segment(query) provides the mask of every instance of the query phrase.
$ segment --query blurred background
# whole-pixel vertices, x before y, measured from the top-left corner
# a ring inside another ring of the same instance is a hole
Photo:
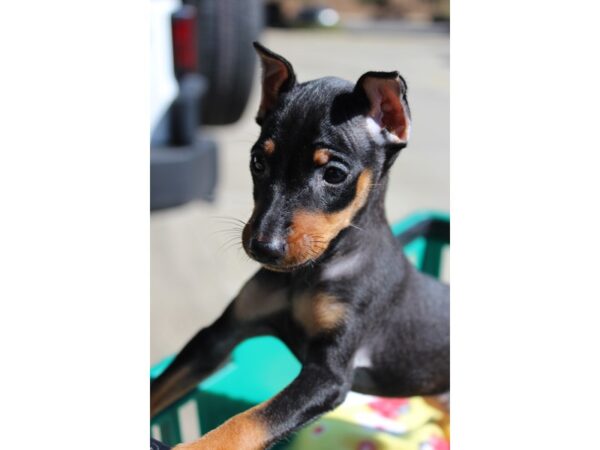
[[[449,205],[449,0],[337,0],[323,1],[199,0],[182,2],[178,0],[151,0],[151,260],[151,364],[178,350],[198,329],[214,320],[258,266],[243,253],[233,219],[247,220],[252,210],[251,179],[248,167],[250,148],[260,132],[254,120],[259,100],[259,69],[251,43],[256,40],[288,59],[293,65],[300,82],[330,74],[353,81],[368,70],[398,70],[408,82],[413,124],[412,140],[392,168],[387,203],[388,219],[393,222],[416,210],[431,209],[448,211]]]

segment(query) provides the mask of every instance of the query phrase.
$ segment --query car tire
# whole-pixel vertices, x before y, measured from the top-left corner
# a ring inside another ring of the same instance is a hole
[[[208,80],[208,90],[202,101],[202,120],[204,124],[220,125],[233,123],[239,119],[244,111],[251,91],[256,65],[256,57],[252,47],[252,42],[258,39],[264,23],[264,8],[262,0],[187,0],[186,3],[196,6],[198,13],[198,37],[199,71]]]

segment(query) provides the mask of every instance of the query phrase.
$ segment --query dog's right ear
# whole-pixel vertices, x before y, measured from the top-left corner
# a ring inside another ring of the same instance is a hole
[[[261,125],[265,116],[275,107],[278,98],[280,94],[292,88],[296,82],[296,78],[291,64],[284,58],[266,48],[257,42],[254,42],[253,45],[261,61],[262,69],[262,94],[259,109],[256,118],[256,122]]]
[[[391,72],[368,72],[361,76],[356,84],[355,91],[366,96],[369,106],[366,115],[373,121],[372,132],[385,142],[403,147],[407,144],[410,134],[410,112],[406,96],[407,88],[406,83],[397,71]]]

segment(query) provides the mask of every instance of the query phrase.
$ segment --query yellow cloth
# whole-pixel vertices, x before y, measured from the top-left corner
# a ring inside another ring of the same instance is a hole
[[[374,397],[351,392],[344,403],[339,407],[303,429],[295,436],[289,446],[289,450],[449,450],[449,443],[443,430],[444,413],[428,404],[420,397],[403,399]]]

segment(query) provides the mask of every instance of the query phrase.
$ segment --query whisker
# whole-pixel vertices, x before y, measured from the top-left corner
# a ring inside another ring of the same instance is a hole
[[[224,237],[231,236],[241,236],[242,232],[241,228],[237,229],[226,229],[216,230],[210,233],[211,238],[212,237],[219,236],[226,236]]]
[[[241,242],[237,237],[231,237],[221,244],[219,248],[219,251],[223,250],[230,245],[234,243]]]
[[[213,234],[216,233],[220,233],[234,231],[236,232],[244,230],[243,229],[243,227],[239,226],[234,226],[234,227],[219,229],[212,232]]]
[[[242,246],[240,242],[233,242],[221,249],[221,254],[223,254],[235,248],[237,248],[238,251],[244,248]]]
[[[242,250],[243,248],[242,242],[240,241],[234,241],[225,247],[225,251],[228,251],[233,248],[237,248],[238,250]]]
[[[241,256],[246,260],[250,261],[254,261],[253,259],[248,256],[246,252],[245,251],[241,253]],[[243,250],[243,247],[239,247],[241,248],[238,248],[238,253],[237,251],[238,257],[240,254],[240,250]]]
[[[237,231],[241,232],[245,227],[242,226],[238,224],[222,224],[224,225],[220,227],[215,231]]]
[[[212,216],[210,217],[212,220],[230,222],[238,223],[246,226],[247,222],[238,218],[231,216]]]
[[[354,224],[351,223],[348,225],[354,228],[364,232],[365,230],[361,228]]]
[[[231,242],[239,241],[241,237],[237,236],[228,236],[223,239],[219,239],[220,244],[219,245],[219,250],[220,250]]]

